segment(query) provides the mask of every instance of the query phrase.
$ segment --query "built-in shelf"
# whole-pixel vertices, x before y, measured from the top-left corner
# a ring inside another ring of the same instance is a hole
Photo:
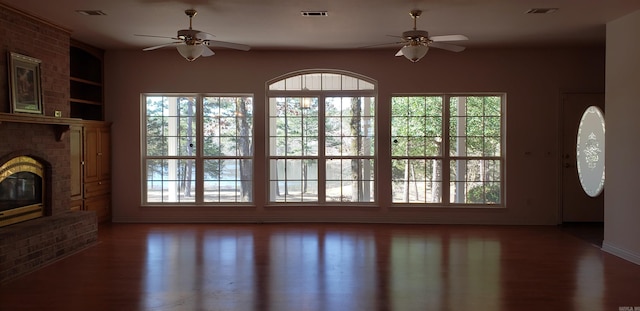
[[[73,124],[78,124],[82,122],[82,119],[71,118],[67,118],[55,117],[31,114],[3,113],[0,113],[0,124],[7,122],[8,123],[17,123],[40,124],[46,124],[55,126],[56,138],[57,141],[61,141],[66,133],[70,130],[70,126]]]
[[[102,104],[102,103],[98,101],[86,100],[84,99],[70,98],[70,101],[75,103],[79,103],[91,105],[96,105],[101,106]]]
[[[92,85],[102,87],[102,85],[101,83],[88,80],[80,78],[72,77],[70,77],[70,81],[74,81]]]
[[[70,117],[88,120],[104,120],[103,75],[103,51],[99,49],[74,40],[72,40],[70,46],[70,97],[69,101],[70,107]]]

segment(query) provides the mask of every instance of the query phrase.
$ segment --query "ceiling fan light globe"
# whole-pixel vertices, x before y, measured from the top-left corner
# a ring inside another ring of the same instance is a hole
[[[418,44],[420,45],[407,45],[403,47],[402,46],[401,52],[402,50],[402,55],[404,56],[412,62],[416,62],[418,61],[425,56],[428,51],[429,47],[426,45]]]
[[[178,45],[177,48],[178,52],[180,53],[182,57],[189,61],[193,61],[202,55],[203,52],[205,47],[202,45],[190,45],[184,44],[186,45]]]

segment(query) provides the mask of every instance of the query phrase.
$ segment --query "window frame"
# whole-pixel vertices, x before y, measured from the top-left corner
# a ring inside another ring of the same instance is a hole
[[[255,149],[255,95],[248,93],[187,93],[154,92],[152,93],[141,93],[140,97],[141,121],[140,127],[141,155],[141,206],[255,206],[255,179],[250,180],[252,194],[251,199],[247,201],[205,201],[205,170],[204,161],[209,160],[228,159],[237,161],[249,159],[254,167],[256,162]],[[179,155],[148,155],[147,134],[147,100],[150,97],[194,98],[194,116],[195,120],[194,141],[196,145],[193,149],[195,154],[191,156]],[[205,101],[208,97],[231,98],[246,98],[251,99],[252,111],[249,136],[251,140],[250,156],[205,155],[204,148],[205,136],[204,132],[205,114],[204,109]],[[194,161],[194,201],[149,201],[147,166],[147,160],[178,160],[189,159]],[[253,177],[253,167],[250,175]],[[241,191],[241,188],[236,188],[236,191]],[[242,182],[236,178],[235,182]]]
[[[506,120],[507,98],[506,92],[460,92],[458,93],[392,93],[390,97],[389,124],[391,142],[389,148],[390,161],[405,159],[440,159],[442,180],[440,185],[442,190],[440,202],[400,202],[394,201],[394,181],[392,172],[389,188],[390,190],[389,196],[391,206],[400,208],[413,207],[422,207],[435,208],[439,207],[452,208],[461,208],[465,209],[474,208],[489,208],[493,209],[506,207],[506,143],[507,139],[506,134]],[[466,156],[451,155],[451,99],[458,97],[500,97],[500,156]],[[440,156],[426,156],[422,157],[416,156],[394,156],[392,151],[394,138],[393,131],[393,100],[398,97],[442,97],[442,113],[441,118],[442,138],[442,147]],[[499,161],[500,169],[500,201],[497,203],[483,203],[471,202],[473,203],[456,202],[451,199],[451,182],[451,168],[450,163],[454,160],[494,160]]]
[[[325,111],[326,99],[336,97],[340,98],[351,97],[367,97],[373,99],[372,121],[374,125],[369,136],[373,139],[372,150],[377,150],[377,125],[380,121],[378,115],[379,109],[377,81],[368,77],[344,70],[319,69],[295,71],[272,79],[265,83],[265,112],[266,144],[265,148],[266,178],[267,188],[265,200],[265,206],[290,206],[294,205],[305,206],[364,206],[379,207],[378,174],[378,153],[376,152],[371,156],[373,184],[370,188],[373,193],[370,201],[335,201],[327,200],[326,189],[327,183],[326,164],[329,159],[364,159],[364,156],[330,156],[326,154],[325,147],[326,140],[324,134],[318,136],[319,146],[317,156],[308,157],[302,156],[271,156],[271,138],[270,129],[272,116],[270,111],[271,99],[276,98],[316,98],[319,106],[318,119],[318,132],[325,133],[325,123],[327,116]],[[276,159],[303,159],[317,159],[318,175],[317,201],[281,201],[272,199],[272,169],[271,160]],[[319,88],[305,89],[303,81],[299,89],[288,90],[284,89],[270,89],[273,84],[282,83],[298,76],[313,75],[323,75],[321,74],[339,75],[366,83],[370,89],[325,90],[322,81]]]

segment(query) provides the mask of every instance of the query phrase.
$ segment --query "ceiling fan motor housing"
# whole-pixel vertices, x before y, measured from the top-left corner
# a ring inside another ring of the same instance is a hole
[[[419,30],[409,30],[411,31],[407,31],[403,32],[402,37],[406,39],[407,40],[416,40],[425,41],[428,39],[428,35],[429,35],[427,31]]]
[[[191,29],[182,29],[184,30],[180,30],[176,33],[178,34],[178,38],[188,41],[188,40],[192,40],[196,39],[196,34],[200,32],[199,31]]]

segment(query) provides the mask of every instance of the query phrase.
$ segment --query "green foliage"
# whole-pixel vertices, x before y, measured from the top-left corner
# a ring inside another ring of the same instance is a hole
[[[474,187],[468,190],[467,195],[467,202],[470,203],[495,204],[500,202],[500,188],[498,184],[491,183],[493,184],[486,184]]]
[[[437,159],[443,157],[442,150],[448,146],[450,160],[454,163],[461,162],[454,157],[489,157],[501,155],[502,128],[501,119],[501,96],[408,96],[404,97],[393,97],[391,109],[392,145],[391,153],[397,160],[392,162],[392,171],[394,180],[404,180],[405,198],[409,183],[427,182],[427,184],[439,181],[437,172],[430,171],[440,169],[439,164],[417,170],[417,159]],[[482,182],[489,180],[499,182],[500,166],[496,165],[484,167],[484,160],[472,161],[462,160],[465,164],[464,176],[459,176],[461,180]],[[483,202],[497,202],[500,198],[500,192],[490,191],[486,193],[482,189],[473,189],[471,195],[474,200],[479,199]],[[450,167],[452,179],[455,179],[458,174],[456,165]],[[443,126],[448,126],[449,132],[448,138],[444,136]],[[443,117],[448,115],[447,125],[443,125]],[[445,106],[443,102],[446,97],[449,101]]]
[[[449,105],[450,113],[450,132],[453,140],[450,146],[451,154],[462,156],[499,156],[501,152],[500,148],[501,126],[501,98],[498,96],[462,96],[460,97],[452,97]],[[458,150],[457,142],[464,142],[465,149]],[[460,111],[460,107],[465,110]],[[463,125],[461,129],[459,125]]]
[[[442,131],[442,102],[443,98],[439,96],[415,96],[411,97],[396,97],[392,98],[392,135],[393,139],[392,150],[392,156],[413,156],[417,157],[426,156],[437,156],[441,154]]]
[[[146,148],[148,156],[185,156],[190,157],[195,155],[196,139],[196,97],[182,97],[148,96],[146,103]],[[236,97],[205,97],[202,104],[204,118],[203,125],[204,143],[202,147],[203,155],[210,157],[229,156],[250,156],[252,152],[251,134],[252,114],[252,103],[249,97],[240,100]],[[217,161],[206,161],[204,170],[206,178],[219,178],[224,166],[224,160]],[[148,166],[148,174],[161,174],[164,166],[158,161],[149,161],[156,164]],[[169,150],[169,140],[176,140],[178,145],[174,150]],[[170,122],[175,122],[177,126],[175,132],[170,132]]]

